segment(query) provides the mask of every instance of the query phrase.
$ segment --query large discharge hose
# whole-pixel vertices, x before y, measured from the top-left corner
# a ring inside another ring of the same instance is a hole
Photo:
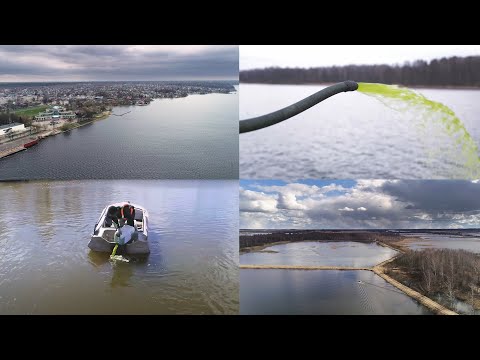
[[[242,120],[239,122],[240,126],[240,133],[244,133],[264,128],[278,123],[296,115],[304,111],[326,99],[341,92],[354,91],[358,89],[358,84],[354,81],[349,80],[332,85],[313,94],[304,99],[282,109],[268,114],[253,118]]]

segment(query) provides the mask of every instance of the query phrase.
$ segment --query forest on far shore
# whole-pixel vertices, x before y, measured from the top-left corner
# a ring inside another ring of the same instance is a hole
[[[286,68],[274,67],[240,71],[240,83],[297,84],[333,83],[348,80],[353,80],[359,82],[394,84],[410,86],[428,86],[437,87],[451,86],[480,87],[480,56],[454,57],[436,59],[429,61],[419,60],[401,65],[355,65],[307,68]]]

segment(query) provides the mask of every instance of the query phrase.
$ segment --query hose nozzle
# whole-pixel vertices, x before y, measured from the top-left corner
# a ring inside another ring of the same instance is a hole
[[[346,84],[347,89],[344,91],[354,91],[358,89],[358,83],[354,82],[356,81],[346,80],[348,81],[344,81],[345,86]]]

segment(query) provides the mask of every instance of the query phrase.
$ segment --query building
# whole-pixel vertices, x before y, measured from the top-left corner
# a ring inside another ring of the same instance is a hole
[[[12,124],[0,125],[0,136],[8,135],[10,133],[20,131],[24,131],[26,130],[24,124],[18,123],[10,123]]]
[[[47,121],[63,119],[72,119],[76,118],[76,114],[74,112],[70,111],[66,111],[64,107],[58,106],[53,106],[52,108],[48,109],[44,112],[38,114],[34,119],[36,121]]]

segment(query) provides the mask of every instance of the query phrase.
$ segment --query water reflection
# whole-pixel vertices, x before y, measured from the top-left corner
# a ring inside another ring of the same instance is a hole
[[[430,311],[406,295],[398,291],[391,285],[370,271],[300,270],[265,270],[240,270],[240,314],[297,314],[301,315],[316,314],[334,315],[343,314],[364,315],[387,314],[397,315],[404,314],[431,314]]]

